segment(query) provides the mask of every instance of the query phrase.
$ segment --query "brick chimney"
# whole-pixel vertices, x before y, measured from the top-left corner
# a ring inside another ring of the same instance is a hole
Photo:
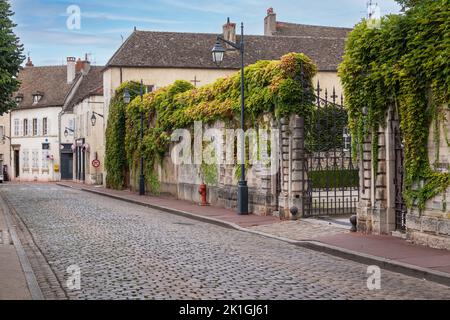
[[[272,36],[275,34],[276,30],[277,23],[276,18],[276,12],[275,14],[273,8],[269,8],[267,11],[267,16],[265,17],[264,24],[264,35],[267,36]]]
[[[27,61],[27,62],[25,66],[26,67],[34,67],[34,64],[33,64],[31,59],[29,55]]]
[[[74,57],[67,57],[67,82],[68,84],[72,84],[76,76],[76,58]]]
[[[236,43],[236,24],[230,22],[230,18],[228,18],[227,21],[227,23],[223,25],[223,38],[228,41],[235,43]],[[230,46],[226,44],[226,48],[230,48]]]
[[[83,63],[79,57],[76,62],[76,67],[75,65],[76,73],[77,73],[81,72],[83,68]]]

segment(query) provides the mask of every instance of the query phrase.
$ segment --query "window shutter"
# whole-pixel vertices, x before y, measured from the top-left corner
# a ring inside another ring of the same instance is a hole
[[[50,118],[47,118],[47,135],[51,135],[51,125]]]
[[[32,119],[28,119],[27,121],[28,129],[28,136],[31,136],[32,134]]]

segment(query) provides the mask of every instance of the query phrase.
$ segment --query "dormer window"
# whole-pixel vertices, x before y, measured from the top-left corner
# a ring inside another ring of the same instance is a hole
[[[15,101],[18,105],[19,104],[23,101],[23,94],[19,94],[15,97]]]
[[[33,96],[33,104],[37,104],[42,98],[43,97],[43,93],[38,91],[39,92],[34,93]]]

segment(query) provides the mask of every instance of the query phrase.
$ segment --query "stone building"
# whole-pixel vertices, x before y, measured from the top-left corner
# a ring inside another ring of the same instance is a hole
[[[43,67],[27,66],[20,71],[18,78],[22,83],[15,97],[18,107],[11,111],[11,145],[12,181],[58,181],[60,177],[60,152],[58,118],[67,96],[72,88],[76,77],[75,70],[65,66],[47,66]]]
[[[64,167],[62,171],[64,173],[62,179],[67,180],[73,180],[84,183],[91,184],[102,184],[102,174],[104,162],[104,129],[102,71],[103,67],[99,66],[91,66],[87,58],[83,61],[79,60],[77,69],[80,75],[74,88],[67,100],[63,108],[61,115],[61,125],[60,127],[62,162],[67,162],[67,173]]]
[[[62,179],[73,180],[75,168],[80,168],[79,173],[90,172],[90,164],[88,156],[90,154],[84,142],[82,146],[79,158],[74,158],[74,154],[78,155],[74,137],[86,139],[84,136],[88,129],[90,138],[96,140],[91,144],[95,147],[94,155],[103,157],[103,127],[90,131],[92,110],[103,110],[101,67],[91,67],[90,61],[68,57],[66,66],[50,66],[36,67],[29,61],[19,74],[21,85],[14,97],[19,106],[10,113],[10,139],[6,139],[7,148],[11,148],[11,180],[16,181],[58,181]],[[97,152],[97,140],[100,145]]]
[[[10,126],[10,113],[4,113],[0,118],[0,170],[3,170],[4,175],[3,179],[5,180],[11,178],[11,158],[10,153],[11,155],[10,142],[11,133]]]
[[[364,232],[376,234],[391,234],[406,238],[416,243],[438,248],[450,249],[450,188],[426,202],[425,207],[422,211],[416,206],[407,209],[403,195],[403,148],[398,116],[394,111],[390,110],[384,127],[379,129],[378,136],[379,153],[378,167],[376,172],[373,168],[371,153],[373,141],[367,140],[364,145],[364,153],[360,162],[361,198],[357,212],[358,224],[358,229]],[[450,131],[450,125],[449,120],[450,112],[447,110],[446,121],[441,121],[439,129],[441,138],[438,146],[434,140],[434,129],[431,125],[428,143],[429,157],[433,170],[449,173],[450,149],[446,137]]]

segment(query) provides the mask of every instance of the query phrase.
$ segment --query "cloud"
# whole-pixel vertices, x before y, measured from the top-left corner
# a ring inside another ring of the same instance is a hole
[[[130,16],[114,14],[109,13],[93,12],[83,12],[82,10],[81,15],[82,18],[97,19],[110,20],[117,21],[140,22],[150,23],[167,24],[178,24],[183,23],[180,21],[163,19],[147,18],[135,16]]]

